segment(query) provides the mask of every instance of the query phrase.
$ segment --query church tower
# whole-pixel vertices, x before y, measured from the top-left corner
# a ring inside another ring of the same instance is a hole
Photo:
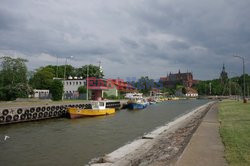
[[[228,75],[226,71],[225,70],[225,66],[223,63],[223,66],[222,71],[220,75],[221,83],[224,84],[225,84],[228,79]]]

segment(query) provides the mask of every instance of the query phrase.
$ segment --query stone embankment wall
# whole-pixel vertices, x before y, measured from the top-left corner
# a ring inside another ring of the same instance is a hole
[[[13,123],[22,122],[23,122],[46,119],[51,118],[55,118],[66,117],[67,113],[67,108],[72,107],[76,107],[82,109],[90,109],[92,104],[88,103],[83,103],[85,104],[79,103],[70,103],[72,104],[68,104],[48,105],[43,105],[23,107],[12,107],[0,108],[0,125]],[[107,101],[107,108],[117,108],[117,109],[121,108],[121,102],[119,101]]]
[[[97,166],[116,166],[151,165],[169,165],[173,164],[176,159],[182,152],[188,143],[193,134],[199,125],[202,119],[207,112],[216,102],[210,102],[184,115],[165,125],[160,127],[155,130],[128,144],[118,149],[111,153],[99,158],[91,160],[88,165]]]

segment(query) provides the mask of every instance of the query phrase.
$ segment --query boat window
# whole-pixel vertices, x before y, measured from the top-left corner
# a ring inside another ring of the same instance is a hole
[[[93,103],[92,106],[92,108],[98,108],[98,103]]]
[[[104,106],[104,102],[99,102],[99,106]]]

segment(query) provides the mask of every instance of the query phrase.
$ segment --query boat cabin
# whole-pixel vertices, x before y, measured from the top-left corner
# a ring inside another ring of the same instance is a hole
[[[102,101],[97,101],[99,102],[93,102],[92,105],[92,109],[100,109],[101,110],[106,109],[106,102]]]

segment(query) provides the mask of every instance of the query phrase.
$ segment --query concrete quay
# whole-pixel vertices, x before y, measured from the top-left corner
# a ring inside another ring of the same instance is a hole
[[[129,166],[142,165],[140,166],[149,165],[157,166],[176,165],[193,165],[217,165],[226,165],[225,159],[223,158],[224,154],[224,148],[221,142],[218,132],[218,125],[216,102],[211,102],[192,111],[157,129],[126,145],[98,159],[90,161],[89,165],[94,166]],[[201,162],[197,162],[198,159]]]
[[[219,127],[220,125],[218,119],[218,108],[216,104],[215,106],[211,108],[202,121],[196,132],[193,135],[189,143],[185,149],[183,153],[178,160],[175,166],[225,166],[227,165],[226,161],[224,157],[224,146],[221,141],[221,139],[219,133]]]
[[[32,121],[47,119],[54,118],[66,117],[67,113],[67,108],[71,107],[75,107],[81,109],[90,109],[91,107],[91,102],[93,101],[81,101],[77,100],[79,101],[67,102],[68,101],[64,102],[63,101],[59,102],[46,102],[42,101],[36,102],[9,102],[1,103],[0,108],[0,125],[10,124],[14,123]],[[106,105],[107,108],[112,108],[121,109],[128,102],[125,100],[106,100],[107,104]]]

